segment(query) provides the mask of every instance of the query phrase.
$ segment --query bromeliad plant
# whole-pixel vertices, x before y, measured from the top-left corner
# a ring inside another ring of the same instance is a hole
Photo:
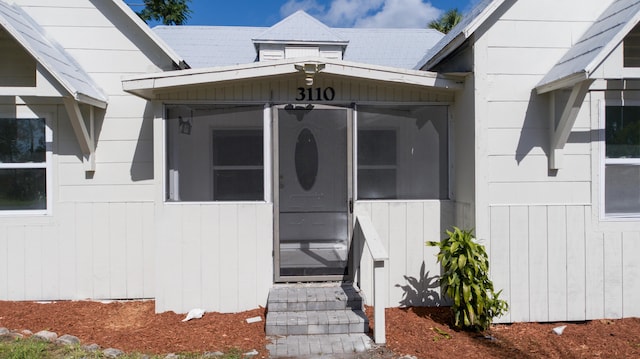
[[[437,246],[440,250],[436,258],[443,268],[443,273],[439,279],[442,289],[453,302],[452,309],[454,316],[454,326],[461,328],[482,331],[488,329],[494,317],[504,314],[508,309],[507,302],[498,298],[501,292],[494,293],[493,282],[488,278],[489,262],[484,246],[475,242],[473,230],[462,230],[454,226],[452,231],[446,230],[448,237],[439,242],[431,241],[425,242],[429,246]]]

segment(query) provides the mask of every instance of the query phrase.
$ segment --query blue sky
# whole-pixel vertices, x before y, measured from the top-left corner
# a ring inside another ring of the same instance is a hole
[[[193,13],[186,25],[210,25],[271,26],[295,11],[301,9],[306,11],[329,26],[344,27],[425,27],[427,23],[449,9],[457,8],[464,13],[468,12],[479,0],[434,0],[430,1],[418,0],[282,0],[278,1],[248,0],[217,1],[211,0],[191,0],[190,7]],[[143,3],[141,0],[125,0],[129,4]],[[141,8],[133,6],[135,11]]]

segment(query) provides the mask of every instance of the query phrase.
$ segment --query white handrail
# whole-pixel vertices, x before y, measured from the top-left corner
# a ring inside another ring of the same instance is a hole
[[[373,261],[373,280],[374,284],[373,293],[374,317],[375,322],[374,331],[374,341],[378,344],[386,344],[385,318],[386,298],[386,265],[389,256],[380,239],[378,234],[369,217],[365,215],[356,215],[356,225],[360,227],[364,241],[363,245],[368,249]]]

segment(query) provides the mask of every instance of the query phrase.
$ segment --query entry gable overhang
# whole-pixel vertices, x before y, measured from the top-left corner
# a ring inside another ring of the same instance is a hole
[[[567,52],[536,86],[537,93],[542,94],[558,89],[574,87],[581,82],[591,78],[594,72],[623,40],[626,35],[640,22],[640,0],[619,0],[612,3],[599,17],[574,46],[570,48]]]
[[[54,41],[46,36],[43,29],[37,24],[17,5],[10,5],[0,0],[0,24],[36,61],[57,83],[61,87],[75,100],[79,102],[102,108],[107,106],[108,98],[95,82],[91,78],[75,61],[65,50]]]
[[[385,82],[454,90],[463,89],[463,78],[444,75],[432,72],[410,70],[314,57],[297,58],[247,64],[233,66],[177,71],[131,77],[122,81],[124,91],[131,93],[148,100],[154,100],[156,93],[169,91],[174,89],[216,83],[237,81],[295,74],[299,73],[302,81],[308,74],[304,70],[313,69],[315,77],[323,74],[328,74],[360,79],[381,81]]]
[[[550,113],[555,114],[555,106],[563,105],[562,115],[557,119],[553,115],[550,120],[549,168],[555,170],[563,167],[564,148],[585,98],[594,79],[592,75],[623,40],[626,35],[640,22],[640,0],[619,0],[614,2],[606,9],[577,42],[542,79],[535,88],[538,94],[550,93]],[[568,100],[565,104],[556,104],[554,90],[572,89]]]

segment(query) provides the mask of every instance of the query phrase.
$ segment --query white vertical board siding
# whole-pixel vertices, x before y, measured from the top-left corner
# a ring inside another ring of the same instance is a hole
[[[623,264],[621,260],[623,248],[623,233],[605,233],[603,253],[604,255],[604,273],[605,277],[604,284],[604,316],[607,318],[617,318],[622,317],[623,311]]]
[[[512,279],[510,283],[510,300],[520,304],[510,309],[511,321],[526,321],[530,316],[530,293],[529,270],[530,266],[529,261],[529,242],[528,238],[529,230],[529,211],[527,207],[521,206],[515,206],[510,209],[509,226],[509,236],[510,240],[509,247],[509,270]]]
[[[623,283],[623,317],[640,317],[640,305],[637,304],[640,300],[640,263],[638,260],[638,253],[640,253],[640,233],[636,232],[630,232],[623,235],[622,251]]]
[[[640,234],[636,232],[623,232],[598,234],[591,231],[591,206],[559,206],[491,206],[490,254],[491,276],[496,290],[503,290],[501,298],[507,300],[510,306],[508,315],[498,318],[498,322],[537,321],[577,321],[607,317],[616,318],[638,316],[640,285],[637,274],[640,270],[635,254],[640,247]]]
[[[265,306],[269,289],[273,281],[273,242],[272,205],[264,203],[172,203],[157,205],[158,243],[157,247],[156,312],[172,311],[183,314],[196,307],[207,311],[228,312],[237,312]]]
[[[548,290],[549,302],[549,314],[550,320],[567,320],[567,296],[566,292],[567,288],[567,280],[566,276],[567,270],[567,265],[566,261],[567,255],[567,248],[566,237],[567,229],[566,212],[564,206],[555,206],[548,209],[548,242],[549,250],[548,254],[549,260],[549,286]]]
[[[154,249],[153,238],[141,234],[154,232],[153,223],[147,219],[153,216],[153,205],[137,203],[56,203],[52,217],[14,218],[0,218],[0,300],[26,300],[133,299],[153,297],[154,293],[145,289],[145,278],[153,277],[154,265],[153,259]]]
[[[528,230],[528,258],[529,268],[533,268],[533,270],[527,270],[529,278],[529,286],[528,290],[529,296],[529,320],[544,322],[548,321],[549,315],[549,299],[547,291],[549,280],[548,243],[548,220],[547,222],[548,211],[547,207],[539,206],[535,207],[529,207]]]
[[[454,204],[449,201],[356,201],[355,214],[369,216],[389,256],[387,271],[387,306],[392,307],[438,305],[444,303],[437,281],[440,271],[440,267],[436,260],[437,248],[425,246],[425,241],[438,241],[443,237],[444,231],[454,225]],[[363,253],[363,257],[359,265],[360,288],[364,291],[366,304],[373,305],[373,265],[367,253]]]
[[[496,320],[500,321],[511,322],[510,312],[514,310],[511,299],[510,285],[511,281],[510,262],[510,253],[511,253],[509,240],[510,226],[510,216],[509,209],[504,207],[492,207],[490,210],[490,230],[489,235],[490,241],[485,240],[488,238],[480,238],[487,247],[490,264],[490,273],[494,286],[496,292],[502,291],[500,297],[508,302],[511,306],[510,311]]]

